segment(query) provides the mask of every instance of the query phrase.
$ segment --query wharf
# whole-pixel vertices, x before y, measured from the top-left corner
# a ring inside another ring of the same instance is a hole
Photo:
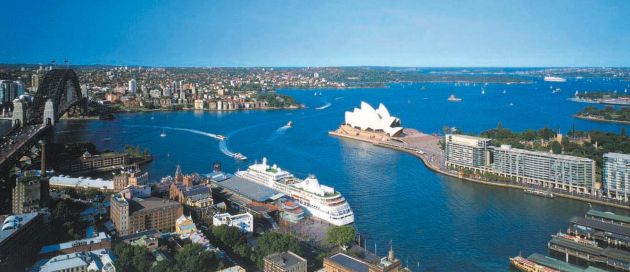
[[[444,164],[443,152],[439,145],[441,137],[434,135],[426,134],[414,129],[409,128],[405,128],[403,132],[405,136],[401,137],[391,137],[376,133],[359,130],[346,125],[341,125],[337,130],[327,132],[333,136],[366,142],[378,146],[392,149],[408,153],[420,159],[426,167],[441,174],[452,177],[489,186],[518,189],[523,190],[532,188],[529,186],[513,183],[481,180],[468,177],[461,176],[458,172],[447,169]],[[557,190],[553,190],[554,196],[623,209],[630,210],[630,205],[612,202],[602,199],[593,198],[583,195],[576,195]]]

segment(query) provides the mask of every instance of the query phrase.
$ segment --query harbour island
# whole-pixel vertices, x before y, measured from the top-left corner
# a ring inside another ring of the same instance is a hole
[[[516,148],[506,144],[495,146],[491,145],[492,139],[458,134],[446,134],[442,136],[424,133],[413,128],[403,128],[399,119],[391,115],[382,103],[376,110],[366,102],[361,102],[361,107],[345,113],[345,119],[338,129],[329,132],[329,135],[366,142],[378,146],[406,152],[420,158],[429,169],[445,175],[482,184],[523,190],[524,193],[546,197],[561,197],[630,210],[627,181],[611,180],[610,176],[616,176],[612,167],[604,167],[601,183],[596,177],[596,162],[589,158]],[[622,154],[606,153],[603,158],[607,163]]]

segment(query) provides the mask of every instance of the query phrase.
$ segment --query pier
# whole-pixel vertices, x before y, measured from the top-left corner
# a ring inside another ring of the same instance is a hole
[[[500,181],[491,181],[465,177],[458,172],[447,168],[444,163],[443,152],[439,144],[442,136],[428,134],[409,128],[404,128],[402,137],[391,137],[379,132],[365,131],[343,124],[336,130],[328,131],[329,135],[333,136],[365,142],[378,146],[392,149],[408,153],[420,159],[426,167],[441,174],[459,179],[477,183],[489,186],[493,186],[523,190],[532,189],[539,189],[538,187],[516,182]],[[558,189],[550,190],[554,196],[623,209],[630,210],[630,205],[620,202],[616,202],[603,198],[594,197],[586,194],[572,193]]]

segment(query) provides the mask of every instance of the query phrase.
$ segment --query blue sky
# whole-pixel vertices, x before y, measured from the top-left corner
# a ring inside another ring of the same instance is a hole
[[[4,0],[0,22],[0,63],[45,63],[54,58],[58,60],[68,59],[74,64],[146,65],[157,66],[355,66],[359,65],[408,66],[630,66],[630,1],[525,0],[521,1],[257,1],[226,1],[196,0],[186,1],[152,0],[124,1]]]

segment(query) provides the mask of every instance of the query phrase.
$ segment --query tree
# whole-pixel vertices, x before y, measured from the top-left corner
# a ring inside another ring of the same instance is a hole
[[[175,264],[176,271],[187,272],[199,272],[197,271],[206,272],[215,271],[219,269],[222,265],[216,255],[212,252],[204,250],[200,245],[191,243],[184,246],[175,256],[176,266]]]
[[[552,143],[551,141],[551,149],[554,154],[561,154],[562,150],[562,146],[557,141],[553,141]]]
[[[125,243],[118,243],[114,248],[114,252],[117,257],[115,262],[116,270],[121,271],[129,271],[133,272],[138,271],[147,271],[151,268],[152,262],[149,258],[149,253],[146,248],[139,246],[135,246],[129,245]]]
[[[289,235],[273,232],[267,232],[258,239],[256,264],[261,268],[263,267],[263,258],[268,255],[274,253],[287,251],[291,251],[299,255],[303,255],[298,241],[293,237]]]
[[[173,269],[170,267],[172,266],[168,261],[164,260],[157,262],[155,266],[152,267],[150,271],[153,272],[173,272]]]
[[[351,244],[355,240],[356,234],[354,227],[346,225],[344,226],[336,226],[329,228],[326,234],[326,238],[328,243],[336,245],[340,247],[345,248]]]

